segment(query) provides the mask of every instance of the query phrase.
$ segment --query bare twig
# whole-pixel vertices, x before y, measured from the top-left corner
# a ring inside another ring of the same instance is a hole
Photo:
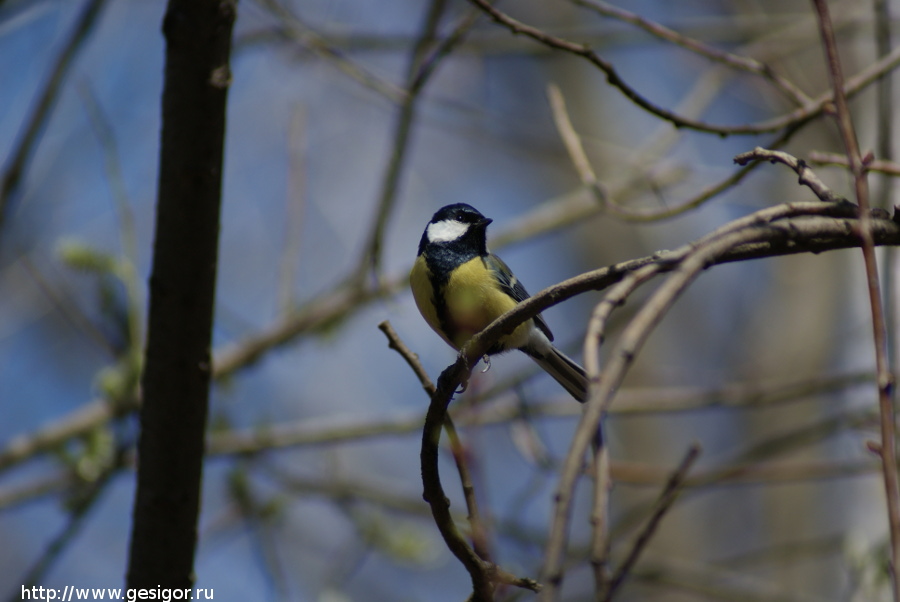
[[[573,127],[565,104],[565,100],[557,84],[549,84],[547,89],[552,115],[557,129],[582,183],[589,188],[598,187],[598,179],[583,148],[580,137]],[[601,197],[605,196],[605,191],[597,190]]]
[[[33,456],[38,453],[51,449],[100,425],[134,410],[138,406],[117,407],[105,400],[97,399],[68,414],[64,419],[30,433],[21,435],[8,442],[0,452],[0,472]]]
[[[879,160],[867,162],[866,168],[870,171],[874,171],[872,163],[889,164],[896,169],[889,175],[900,175],[900,166],[894,162],[894,87],[893,74],[888,74],[877,81],[877,139],[876,146]],[[898,321],[900,321],[900,309],[898,299],[896,268],[899,256],[895,249],[887,249],[884,254],[883,285],[885,316],[886,344],[887,361],[890,368],[894,371],[898,370]],[[890,3],[886,0],[874,0],[873,12],[876,37],[876,49],[879,57],[888,56],[892,50]],[[896,189],[896,181],[891,178],[882,178],[880,194],[875,205],[886,210],[891,210]]]
[[[757,75],[770,82],[797,105],[802,106],[809,102],[809,97],[790,81],[776,73],[770,66],[752,58],[738,55],[712,47],[701,41],[682,34],[639,15],[599,0],[573,0],[574,4],[589,8],[601,15],[619,20],[633,25],[655,37],[669,42],[721,64]]]
[[[16,191],[22,179],[30,157],[60,93],[61,87],[81,47],[89,37],[106,3],[106,0],[89,0],[85,5],[51,69],[49,77],[39,97],[23,131],[10,155],[0,177],[0,228],[9,210],[8,206],[12,196]]]
[[[608,602],[612,600],[616,592],[632,570],[640,555],[655,532],[662,518],[672,505],[683,487],[688,473],[693,464],[699,456],[701,449],[697,443],[690,447],[683,460],[672,474],[658,500],[649,520],[634,542],[625,559],[613,577],[604,599]]]
[[[886,497],[891,549],[891,575],[894,601],[900,602],[900,495],[900,486],[898,482],[895,435],[894,390],[895,378],[888,361],[887,334],[869,211],[868,185],[866,174],[844,88],[844,81],[840,59],[826,0],[813,0],[819,21],[822,40],[828,63],[828,70],[832,83],[837,121],[853,177],[856,197],[861,213],[858,229],[865,265],[872,319],[873,337],[875,352],[881,427],[881,440],[880,453],[883,465],[883,477]]]
[[[305,107],[301,105],[292,109],[286,135],[287,147],[286,151],[289,168],[285,198],[283,230],[283,240],[278,267],[278,305],[279,313],[287,313],[295,304],[294,295],[297,269],[302,256],[301,245],[307,191],[308,173],[307,155],[304,149],[307,137],[307,113]]]
[[[590,561],[593,570],[595,589],[597,599],[603,599],[605,593],[610,591],[612,584],[612,576],[610,568],[610,539],[609,535],[610,529],[609,497],[612,486],[609,447],[605,439],[601,436],[593,454],[594,462],[593,474],[594,478],[594,498],[591,515],[592,531]],[[599,427],[602,433],[602,422]]]
[[[551,48],[567,52],[585,59],[604,73],[608,83],[617,89],[627,98],[642,109],[676,126],[719,135],[741,135],[777,132],[819,116],[832,99],[831,93],[823,94],[787,114],[757,123],[732,126],[713,124],[685,117],[658,105],[645,98],[621,78],[611,63],[599,56],[590,46],[563,39],[521,22],[498,10],[486,0],[470,0],[494,20],[516,34],[524,35]],[[885,73],[895,68],[900,62],[900,53],[896,50],[888,56],[868,67],[847,82],[845,92],[849,97]]]
[[[275,321],[260,332],[246,338],[239,342],[224,346],[214,354],[213,369],[214,379],[226,378],[235,372],[256,362],[267,352],[292,341],[302,334],[316,331],[343,320],[369,302],[395,292],[407,283],[408,279],[403,276],[362,289],[343,284],[309,301],[299,310],[281,315]]]
[[[772,163],[781,163],[791,168],[799,177],[799,184],[809,187],[822,202],[840,202],[846,200],[836,194],[820,180],[813,170],[802,160],[800,160],[785,152],[769,150],[757,147],[751,151],[739,154],[734,158],[734,162],[743,166],[753,161],[759,161],[766,160]]]
[[[635,104],[647,111],[680,127],[690,128],[700,131],[722,133],[716,127],[701,121],[686,118],[653,103],[640,94],[623,80],[611,63],[602,58],[587,45],[573,42],[557,37],[513,18],[496,8],[486,0],[470,0],[496,22],[506,27],[513,33],[527,36],[551,48],[564,51],[582,57],[601,70],[606,76],[608,83],[616,88]]]
[[[893,164],[894,151],[893,147],[894,129],[894,107],[893,76],[889,74],[878,80],[876,85],[877,99],[876,153],[880,161]],[[892,52],[890,3],[886,0],[873,0],[873,11],[877,54],[879,59],[888,55]],[[879,201],[876,205],[889,211],[892,203],[892,193],[894,186],[892,180],[884,179]],[[888,300],[892,296],[889,278],[893,278],[893,271],[886,264],[885,269],[886,308],[894,307]],[[893,346],[894,330],[888,322],[889,348]],[[896,310],[888,310],[887,315],[888,321],[892,321]],[[886,260],[892,262],[896,254],[888,252]],[[866,167],[869,171],[875,171],[871,162],[867,162]],[[889,360],[893,361],[895,355],[892,350],[889,354]],[[900,166],[896,166],[898,170],[900,174]]]
[[[74,480],[70,470],[62,469],[48,475],[37,477],[28,482],[0,489],[0,510],[15,508],[20,505],[30,503],[45,497],[56,496],[73,485]]]
[[[384,333],[388,340],[390,348],[398,352],[411,368],[419,380],[429,397],[435,393],[435,387],[424,367],[419,360],[418,355],[413,352],[401,339],[389,321],[386,320],[378,324],[378,328]]]
[[[412,127],[416,117],[419,97],[435,67],[422,72],[420,66],[427,51],[435,43],[438,27],[447,5],[446,0],[432,0],[419,35],[411,50],[405,88],[406,94],[402,102],[393,135],[393,144],[380,189],[376,212],[367,242],[363,247],[357,277],[360,283],[370,269],[377,279],[380,279],[382,249],[383,239],[388,220],[396,201],[401,177],[405,165]]]
[[[816,164],[849,167],[849,161],[846,155],[842,154],[813,151],[809,153],[809,161]],[[873,159],[864,163],[864,169],[868,172],[877,172],[892,176],[900,176],[900,164],[890,160],[880,159]]]
[[[444,426],[460,479],[467,507],[473,542],[473,548],[480,558],[484,560],[490,560],[489,547],[487,540],[487,530],[481,517],[474,488],[474,483],[469,470],[466,450],[459,436],[453,420],[448,413]],[[435,387],[419,359],[400,338],[389,321],[383,321],[378,326],[388,339],[390,348],[398,352],[416,374],[429,398],[434,395]]]
[[[288,10],[284,4],[275,0],[256,0],[278,20],[281,26],[277,31],[279,36],[295,41],[316,56],[325,60],[330,65],[367,88],[395,103],[403,102],[407,93],[399,87],[377,76],[346,56],[338,49],[329,43],[327,39],[305,23],[295,14]]]
[[[588,160],[579,136],[572,125],[568,115],[562,95],[556,86],[551,86],[549,92],[552,111],[557,128],[583,184],[600,203],[599,208],[621,220],[639,222],[648,222],[671,218],[698,207],[741,182],[759,163],[750,162],[720,181],[706,187],[684,201],[669,207],[649,211],[627,209],[615,201],[614,196],[598,180]],[[777,148],[785,144],[800,128],[806,122],[799,122],[787,128],[777,139],[772,141],[771,146]],[[564,218],[573,221],[583,218],[584,211],[567,211]],[[625,186],[625,190],[632,191],[632,186]],[[595,206],[589,209],[596,211]]]
[[[662,588],[659,596],[654,595],[651,590],[646,593],[645,598],[650,599],[672,595],[692,600],[732,602],[823,602],[823,596],[806,594],[795,587],[786,588],[774,583],[770,580],[747,575],[746,571],[729,570],[721,566],[711,566],[677,558],[672,555],[648,557],[642,567],[634,570],[632,578],[644,586],[653,585]],[[677,592],[683,592],[680,596]]]
[[[86,488],[72,503],[68,518],[61,530],[51,539],[44,552],[20,580],[22,584],[22,591],[29,589],[42,581],[63,552],[78,535],[90,512],[119,469],[114,465],[104,470],[95,481],[81,484]],[[15,591],[10,600],[20,600],[20,591]]]

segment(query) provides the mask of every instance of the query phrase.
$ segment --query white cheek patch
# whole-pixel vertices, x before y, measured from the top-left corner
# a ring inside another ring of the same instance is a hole
[[[426,231],[428,241],[432,243],[450,242],[456,240],[462,236],[467,232],[469,225],[455,220],[444,220],[436,223],[429,224]]]

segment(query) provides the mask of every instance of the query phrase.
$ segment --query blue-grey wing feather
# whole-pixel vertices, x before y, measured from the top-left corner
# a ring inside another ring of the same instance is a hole
[[[493,254],[488,254],[484,259],[486,264],[494,273],[503,290],[519,303],[530,297],[528,292],[515,276],[507,265],[500,258]],[[534,317],[535,324],[552,342],[553,336],[548,326],[540,314]]]

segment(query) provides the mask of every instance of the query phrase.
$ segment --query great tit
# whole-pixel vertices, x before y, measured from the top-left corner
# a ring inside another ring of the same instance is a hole
[[[432,329],[457,351],[473,336],[488,326],[491,322],[530,296],[502,259],[486,250],[486,228],[492,221],[468,204],[458,203],[445,206],[436,212],[426,227],[419,244],[417,258],[410,274],[410,284],[418,309]],[[587,380],[584,369],[552,345],[553,335],[540,314],[520,325],[487,352],[492,355],[517,348],[527,354],[567,390],[579,402],[586,400]]]

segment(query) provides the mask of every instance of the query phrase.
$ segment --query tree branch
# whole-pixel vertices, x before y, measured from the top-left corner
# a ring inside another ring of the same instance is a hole
[[[60,51],[54,64],[49,77],[28,120],[24,130],[13,149],[0,177],[0,228],[9,210],[9,202],[19,187],[29,160],[60,93],[62,85],[81,47],[87,40],[106,4],[106,0],[89,0],[85,5],[69,37]]]
[[[494,20],[508,29],[514,34],[526,36],[550,48],[566,52],[585,59],[603,72],[609,84],[620,91],[623,95],[640,108],[678,127],[720,135],[747,135],[777,132],[797,125],[820,115],[833,99],[830,93],[823,94],[787,114],[758,123],[731,126],[715,124],[685,117],[653,103],[640,94],[621,77],[611,63],[599,56],[590,46],[569,41],[552,35],[517,20],[497,9],[486,0],[470,0]],[[895,68],[900,62],[900,51],[896,50],[889,55],[871,65],[849,81],[844,89],[847,96],[851,96],[885,73]]]
[[[861,211],[857,232],[860,237],[865,268],[872,319],[873,339],[876,365],[881,427],[880,453],[883,465],[883,479],[885,490],[891,550],[891,576],[894,602],[900,602],[900,488],[896,455],[894,398],[895,378],[888,361],[887,333],[869,207],[869,192],[865,166],[861,154],[844,88],[844,79],[836,41],[826,0],[812,0],[818,16],[822,40],[828,64],[828,70],[832,84],[837,122],[853,178],[856,199]]]
[[[809,97],[793,83],[776,73],[770,66],[750,57],[738,55],[712,47],[703,42],[680,33],[643,17],[607,3],[601,0],[572,0],[574,4],[588,8],[601,15],[619,20],[635,26],[657,38],[671,43],[721,64],[759,76],[770,82],[795,104],[801,106],[809,102]]]
[[[640,555],[655,532],[662,518],[671,507],[684,485],[689,471],[702,450],[698,444],[693,444],[679,465],[669,478],[660,496],[648,522],[635,540],[625,559],[613,577],[608,590],[604,598],[605,602],[611,602],[617,591],[632,570]]]

